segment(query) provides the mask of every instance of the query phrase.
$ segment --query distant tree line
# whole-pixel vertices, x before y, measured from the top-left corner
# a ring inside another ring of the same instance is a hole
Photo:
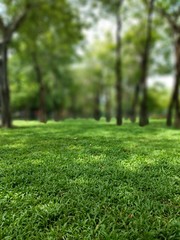
[[[104,115],[108,122],[115,115],[117,125],[122,125],[124,116],[134,122],[138,116],[140,126],[146,126],[149,122],[150,113],[166,115],[168,127],[174,124],[175,128],[180,128],[180,101],[179,97],[180,79],[180,24],[179,20],[180,4],[178,0],[111,0],[94,0],[90,2],[86,0],[69,1],[65,0],[53,2],[48,0],[42,1],[36,1],[20,0],[9,3],[8,1],[2,0],[0,4],[1,9],[0,14],[0,110],[2,127],[12,127],[12,118],[16,116],[28,119],[37,118],[42,122],[46,122],[49,117],[58,120],[68,117],[93,117],[97,120]],[[98,33],[104,35],[103,40],[95,40],[92,45],[84,39],[83,31],[89,26],[93,27],[100,20],[105,18],[110,20],[115,27],[116,32]],[[175,72],[175,83],[171,95],[169,103],[167,103],[168,91],[162,87],[148,88],[148,76],[167,74]],[[173,67],[172,58],[176,61]],[[83,54],[78,53],[83,50]],[[87,9],[83,8],[86,4]]]

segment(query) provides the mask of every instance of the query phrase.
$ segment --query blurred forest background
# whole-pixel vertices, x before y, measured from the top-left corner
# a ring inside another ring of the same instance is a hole
[[[61,0],[0,0],[0,111],[1,123],[2,127],[12,127],[12,119],[36,119],[45,123],[48,119],[61,120],[67,118],[94,118],[98,120],[104,116],[108,122],[112,117],[116,117],[117,125],[121,125],[124,117],[135,123],[137,116],[140,127],[149,124],[149,117],[160,118],[166,118],[168,126],[174,125],[180,129],[180,103],[179,99],[180,89],[180,0]]]

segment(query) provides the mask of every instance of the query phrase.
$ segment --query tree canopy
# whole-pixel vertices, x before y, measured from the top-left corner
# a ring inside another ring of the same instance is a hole
[[[180,58],[179,50],[180,28],[179,15],[180,3],[175,0],[137,0],[115,0],[111,1],[103,0],[96,1],[78,0],[74,1],[68,0],[57,1],[41,0],[37,1],[19,0],[14,1],[0,0],[0,96],[2,126],[11,127],[13,117],[36,118],[43,122],[50,118],[58,120],[65,117],[95,117],[98,121],[102,115],[106,117],[108,122],[111,117],[116,117],[118,126],[122,124],[122,119],[125,117],[135,121],[137,113],[140,117],[140,125],[147,125],[148,117],[158,112],[159,115],[167,116],[167,124],[172,125],[173,116],[175,116],[174,124],[179,128],[180,118],[179,92]],[[175,74],[175,83],[170,95],[170,90],[161,90],[157,87],[149,87],[149,81],[155,77]],[[90,40],[86,32],[92,32],[92,28],[99,33]],[[112,29],[104,31],[101,26],[108,21]],[[161,106],[158,96],[163,95],[167,100]]]

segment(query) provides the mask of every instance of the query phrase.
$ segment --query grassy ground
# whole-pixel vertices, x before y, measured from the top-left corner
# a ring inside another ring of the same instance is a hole
[[[176,240],[180,239],[180,184],[180,131],[165,128],[162,122],[155,121],[150,126],[143,128],[127,123],[120,127],[102,121],[98,123],[92,120],[69,120],[61,123],[50,122],[45,125],[35,122],[15,122],[16,128],[12,130],[0,129],[0,239],[24,240],[39,239],[65,240],[78,239],[89,240],[93,239],[104,240],[130,240],[171,239]]]

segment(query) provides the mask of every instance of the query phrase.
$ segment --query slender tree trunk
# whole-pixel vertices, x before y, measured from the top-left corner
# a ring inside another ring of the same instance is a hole
[[[8,76],[8,72],[7,68],[8,62],[8,45],[11,41],[13,33],[18,30],[18,29],[26,18],[28,10],[30,6],[31,5],[27,4],[26,5],[24,9],[19,15],[14,18],[13,18],[12,22],[7,25],[3,20],[3,18],[0,18],[0,28],[2,39],[0,43],[0,94],[1,102],[0,100],[1,105],[2,125],[2,127],[12,128],[12,120],[10,106],[10,94]]]
[[[140,105],[140,113],[139,124],[140,126],[144,126],[149,124],[148,114],[147,105],[147,98],[148,100],[147,91],[147,87],[145,82],[144,85],[143,83],[141,87],[142,89],[142,99]]]
[[[8,78],[7,63],[8,63],[7,58],[7,45],[5,42],[1,42],[0,45],[0,88],[1,106],[2,123],[2,127],[12,128],[12,123],[10,107],[10,95]]]
[[[4,74],[4,56],[3,51],[4,53],[3,48],[3,43],[0,43],[0,105],[1,121],[3,125],[4,117],[4,105],[3,90]]]
[[[116,15],[116,22],[117,26],[116,33],[116,63],[115,67],[116,79],[116,102],[117,106],[116,113],[116,124],[118,125],[122,125],[122,87],[122,79],[121,54],[121,25],[122,27],[121,16],[120,11],[122,6],[123,0],[118,0],[118,3]]]
[[[45,104],[45,88],[43,83],[41,80],[40,84],[40,88],[39,92],[40,98],[40,122],[46,123],[47,119],[46,109]]]
[[[100,104],[100,94],[98,90],[97,92],[94,99],[94,119],[98,121],[99,121],[101,117]]]
[[[178,82],[176,77],[175,82],[175,83],[171,99],[169,105],[167,114],[166,123],[167,126],[172,126],[172,115],[173,115],[172,113],[175,106],[175,104],[178,92]]]
[[[140,89],[139,83],[137,84],[136,84],[134,92],[133,102],[132,103],[132,107],[130,113],[130,118],[131,122],[134,122],[132,123],[136,122],[136,110],[138,103],[138,101]]]
[[[167,126],[172,126],[172,112],[175,107],[175,122],[174,124],[176,128],[180,128],[180,105],[179,101],[180,101],[179,97],[180,79],[180,36],[178,36],[175,44],[175,48],[176,62],[176,68],[175,83],[172,95],[168,109],[166,122]]]
[[[176,45],[175,44],[176,60],[176,87],[175,94],[176,92],[175,97],[175,126],[176,128],[180,128],[180,101],[179,97],[180,83],[180,33],[177,38]]]
[[[142,93],[142,97],[140,105],[140,115],[139,124],[140,126],[144,126],[148,124],[149,122],[148,116],[147,101],[148,96],[147,95],[147,82],[148,68],[149,56],[151,40],[152,22],[152,18],[154,7],[154,1],[156,0],[150,0],[149,11],[148,15],[147,28],[147,33],[145,46],[144,51],[142,58],[141,67],[141,73],[140,86]]]
[[[105,97],[106,95],[105,109],[105,114],[106,122],[110,122],[111,118],[111,100],[110,91],[106,90]]]
[[[42,72],[38,62],[37,59],[36,53],[33,53],[32,55],[34,63],[34,68],[36,75],[37,81],[39,84],[39,118],[40,122],[46,123],[47,119],[45,99],[45,89],[44,85],[43,80]]]
[[[174,102],[174,98],[172,95],[172,98],[171,98],[167,113],[166,121],[166,125],[168,126],[172,126],[172,114]]]

